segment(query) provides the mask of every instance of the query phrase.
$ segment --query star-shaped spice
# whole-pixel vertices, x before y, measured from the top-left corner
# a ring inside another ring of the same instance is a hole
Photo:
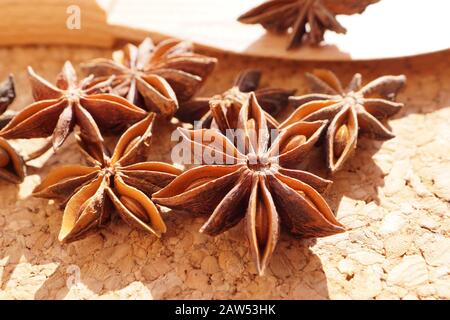
[[[327,166],[330,172],[334,172],[340,169],[356,147],[359,134],[378,140],[387,140],[394,137],[393,133],[380,121],[393,115],[401,109],[403,104],[394,101],[399,90],[404,86],[406,79],[405,75],[393,76],[382,76],[362,86],[360,74],[355,74],[348,86],[344,88],[334,73],[328,70],[319,69],[307,75],[311,90],[315,93],[289,98],[291,103],[298,108],[280,127],[287,126],[300,120],[305,121],[330,120],[326,135]]]
[[[0,180],[4,180],[8,182],[17,184],[23,181],[25,174],[24,162],[21,157],[11,145],[4,139],[0,137]],[[13,78],[10,74],[8,79],[0,84],[0,122],[4,119],[3,114],[15,98],[15,92]],[[8,122],[6,118],[4,122]]]
[[[201,227],[200,232],[214,236],[226,231],[245,218],[247,234],[259,273],[263,274],[276,245],[280,231],[279,222],[294,235],[306,237],[316,237],[330,235],[344,231],[344,227],[336,220],[329,206],[317,190],[323,191],[331,182],[304,171],[288,169],[283,165],[299,162],[317,141],[327,122],[319,121],[310,123],[300,122],[294,123],[280,131],[275,130],[278,136],[271,144],[269,126],[264,112],[252,92],[240,110],[237,131],[229,139],[214,129],[180,130],[188,144],[201,161],[202,165],[187,171],[179,176],[166,187],[153,195],[154,202],[173,209],[184,210],[210,215],[208,221]]]
[[[368,5],[380,0],[347,0],[343,1],[329,0],[269,0],[245,13],[238,18],[238,21],[248,24],[260,24],[266,29],[273,32],[282,33],[292,29],[288,42],[288,49],[296,47],[304,42],[308,42],[312,44],[318,44],[323,40],[325,31],[330,30],[339,33],[346,33],[346,29],[334,18],[338,14],[351,14],[363,12]]]
[[[14,100],[16,96],[15,91],[13,75],[10,75],[7,80],[3,81],[0,85],[0,120],[4,113]]]
[[[288,97],[294,94],[296,90],[289,90],[278,88],[259,88],[261,76],[261,72],[257,70],[247,70],[240,73],[236,79],[233,86],[228,90],[221,94],[216,95],[212,97],[203,97],[197,98],[180,105],[180,109],[177,114],[178,118],[183,121],[190,122],[201,119],[195,126],[202,128],[218,128],[223,132],[229,128],[233,129],[236,128],[239,113],[242,106],[248,99],[250,92],[254,92],[259,104],[266,112],[266,118],[272,127],[276,127],[279,123],[271,116],[276,114],[288,105]]]
[[[98,77],[98,81],[102,81],[111,75],[115,75],[116,79],[113,83],[113,92],[146,109],[170,117],[175,113],[178,107],[178,102],[187,101],[195,94],[215,67],[217,59],[194,53],[191,42],[170,39],[163,41],[155,46],[150,38],[146,38],[138,47],[132,44],[128,44],[121,50],[114,52],[112,60],[99,58],[85,64],[84,68],[87,72],[92,73]]]
[[[150,199],[151,195],[172,181],[181,171],[170,164],[159,162],[140,162],[145,160],[150,144],[152,133],[152,125],[155,114],[151,113],[143,120],[135,124],[124,133],[119,140],[112,155],[108,156],[106,149],[102,144],[92,142],[80,132],[76,136],[84,152],[88,155],[88,159],[92,166],[70,165],[57,168],[48,175],[34,191],[34,196],[44,198],[53,199],[65,204],[65,208],[59,238],[60,242],[71,242],[84,237],[104,225],[109,219],[114,207],[123,220],[130,225],[159,236],[166,231],[166,226],[157,208]],[[103,140],[99,136],[95,141]]]
[[[74,68],[70,62],[66,62],[61,73],[58,78],[55,86],[36,74],[30,66],[28,70],[35,102],[22,110],[0,131],[0,137],[8,139],[23,139],[52,137],[52,143],[55,150],[61,146],[76,124],[84,134],[91,139],[96,139],[99,135],[97,130],[110,131],[119,131],[140,120],[146,116],[146,112],[122,98],[115,95],[100,93],[110,84],[109,80],[93,84],[90,76],[78,82]]]

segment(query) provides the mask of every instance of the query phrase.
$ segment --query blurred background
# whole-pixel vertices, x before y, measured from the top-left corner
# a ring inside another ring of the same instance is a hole
[[[235,20],[239,15],[264,2],[264,0],[189,0],[169,0],[161,1],[131,0],[124,1],[116,0],[98,2],[110,12],[109,21],[113,24],[127,24],[131,26],[159,32],[192,40],[199,43],[240,52],[260,53],[265,50],[285,52],[286,37],[270,37],[260,25],[242,25]],[[448,16],[450,9],[450,1],[436,0],[382,0],[377,3],[368,6],[363,13],[349,16],[337,16],[340,23],[347,28],[347,35],[325,32],[325,42],[330,45],[335,45],[342,52],[348,54],[354,59],[366,59],[407,56],[450,48],[450,20]],[[307,51],[300,49],[288,55],[292,57],[300,56]]]
[[[172,36],[189,40],[201,45],[227,51],[258,56],[266,56],[305,60],[365,60],[409,56],[446,49],[450,47],[450,20],[448,16],[450,9],[450,1],[438,0],[382,0],[367,7],[363,14],[336,17],[347,30],[345,35],[326,32],[324,44],[319,49],[305,46],[296,50],[286,51],[286,35],[279,36],[268,33],[259,25],[245,25],[236,21],[237,17],[248,10],[264,2],[263,0],[163,0],[48,0],[44,2],[37,0],[26,0],[4,1],[0,0],[0,7],[3,17],[0,23],[0,44],[66,44],[111,47],[118,39],[137,42],[149,33],[156,39],[166,36]],[[80,29],[68,29],[66,23],[72,12],[66,10],[72,6],[79,7]]]

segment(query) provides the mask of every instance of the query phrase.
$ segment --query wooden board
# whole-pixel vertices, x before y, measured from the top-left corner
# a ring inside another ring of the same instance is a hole
[[[397,138],[383,143],[361,138],[353,159],[334,178],[334,182],[325,196],[340,221],[350,229],[346,233],[315,240],[291,238],[284,228],[265,277],[257,277],[245,235],[245,222],[214,239],[197,231],[209,216],[171,211],[164,215],[169,231],[161,239],[133,229],[118,219],[98,234],[65,246],[58,243],[57,236],[61,225],[62,213],[58,205],[30,196],[34,187],[56,166],[80,162],[82,157],[72,137],[54,157],[35,160],[24,183],[17,187],[0,182],[0,299],[373,299],[450,299],[450,211],[450,135],[450,52],[380,62],[319,62],[276,60],[219,53],[220,64],[205,85],[202,95],[208,96],[228,89],[239,70],[255,67],[263,72],[263,86],[295,88],[301,93],[307,92],[303,73],[319,66],[332,69],[347,83],[354,72],[362,72],[364,83],[384,74],[406,74],[409,82],[397,99],[407,105],[389,122]],[[45,78],[53,81],[66,59],[70,59],[75,65],[99,56],[109,57],[110,50],[56,46],[28,47],[0,48],[0,65],[0,79],[4,79],[11,72],[15,74],[18,96],[12,108],[18,110],[32,101],[26,67],[30,64]],[[150,160],[170,161],[170,136],[175,126],[159,125],[155,131]],[[314,172],[323,175],[320,149],[316,147],[311,159]],[[35,141],[22,140],[14,144],[25,153],[36,149]]]
[[[298,60],[365,60],[409,56],[446,49],[450,47],[450,38],[446,32],[450,29],[450,20],[445,16],[449,11],[450,2],[439,0],[409,0],[406,9],[404,0],[384,0],[368,7],[362,15],[342,16],[337,17],[348,30],[347,35],[339,35],[329,32],[324,36],[327,44],[320,47],[304,47],[291,51],[285,51],[286,37],[266,33],[259,25],[245,25],[237,22],[235,18],[262,0],[163,0],[98,0],[98,4],[93,0],[0,0],[0,7],[3,17],[0,23],[0,44],[8,45],[39,44],[65,44],[110,47],[119,39],[127,41],[138,41],[150,33],[156,40],[169,36],[190,40],[201,46],[216,50],[255,56],[274,57]],[[73,4],[80,7],[81,29],[70,30],[66,27],[69,14],[66,9]]]

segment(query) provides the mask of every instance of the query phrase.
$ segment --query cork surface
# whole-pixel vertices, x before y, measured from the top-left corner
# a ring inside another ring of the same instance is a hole
[[[244,68],[258,68],[264,71],[263,84],[298,89],[299,94],[306,91],[303,73],[315,67],[332,68],[346,83],[354,72],[361,72],[365,82],[383,74],[407,74],[408,84],[397,98],[407,105],[390,123],[397,138],[382,143],[360,138],[358,148],[352,159],[334,178],[334,184],[325,195],[338,217],[350,230],[343,234],[315,240],[300,240],[283,233],[265,276],[257,276],[241,224],[216,239],[197,233],[206,216],[168,211],[164,215],[169,231],[160,239],[132,229],[117,219],[97,234],[71,245],[60,245],[57,240],[62,214],[57,206],[48,201],[29,197],[33,187],[56,165],[82,161],[72,138],[55,156],[30,163],[29,175],[21,186],[13,186],[0,182],[0,299],[92,299],[101,298],[124,299],[212,299],[224,298],[239,299],[450,299],[450,51],[425,56],[388,61],[335,63],[295,62],[219,55],[219,67],[203,89],[204,95],[226,90],[237,72]],[[31,100],[25,69],[29,63],[43,76],[53,79],[66,58],[75,64],[94,57],[110,55],[109,51],[50,47],[0,48],[0,77],[5,78],[10,71],[16,75],[18,98],[11,108],[20,109]],[[158,125],[151,159],[170,161],[169,136],[175,125]],[[312,151],[311,164],[304,164],[316,173],[323,174],[323,162],[313,160],[321,155],[319,149]],[[25,152],[36,149],[41,141],[18,141],[13,143]]]

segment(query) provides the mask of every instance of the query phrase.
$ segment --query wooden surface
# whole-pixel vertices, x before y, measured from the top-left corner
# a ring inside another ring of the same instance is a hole
[[[56,242],[62,215],[56,204],[29,196],[32,190],[54,166],[82,161],[73,138],[53,157],[31,162],[27,179],[19,187],[0,182],[0,299],[174,299],[249,299],[450,299],[450,68],[450,50],[421,56],[379,61],[347,61],[343,62],[293,61],[263,57],[259,54],[244,56],[248,34],[242,32],[242,43],[225,51],[200,46],[201,52],[219,57],[219,65],[200,93],[208,96],[227,90],[240,69],[255,68],[263,71],[262,85],[298,89],[299,94],[307,92],[303,73],[317,67],[333,69],[346,83],[355,71],[362,73],[365,82],[385,74],[405,74],[408,78],[407,86],[397,98],[406,105],[390,124],[397,137],[384,143],[361,139],[353,159],[335,176],[333,185],[325,195],[340,221],[351,229],[347,233],[316,240],[296,240],[283,232],[265,277],[258,277],[244,236],[242,223],[219,237],[211,238],[197,232],[206,217],[195,214],[168,212],[164,215],[169,230],[161,240],[130,228],[117,220],[98,234],[74,244],[62,245]],[[44,12],[27,9],[13,17],[7,9],[16,4],[29,4],[49,11],[53,0],[0,1],[3,17],[0,21],[0,44],[70,43],[109,47],[119,38],[138,40],[147,33],[119,26],[97,30],[95,8],[89,0],[84,0],[87,10],[85,27],[78,32],[59,29],[65,20]],[[1,46],[0,51],[0,80],[12,72],[16,77],[18,97],[11,108],[19,110],[32,101],[25,67],[31,64],[45,78],[54,79],[66,59],[76,64],[101,56],[110,57],[110,49],[57,46]],[[375,32],[356,47],[385,51],[416,47],[413,53],[440,49],[430,44],[443,40],[446,34],[429,27],[446,22],[438,17],[449,11],[436,10],[436,16],[415,17],[415,27],[397,23],[399,29],[409,30],[406,39],[399,37],[388,46],[378,47],[390,37]],[[177,125],[158,125],[150,159],[170,161],[170,135]],[[122,0],[109,3],[110,22],[119,24],[120,19],[145,24],[158,19],[145,20],[144,16],[120,17]],[[305,167],[320,175],[325,175],[318,147],[312,154],[312,162]],[[170,26],[157,31],[170,33],[170,28],[174,28],[196,42],[202,28],[188,29]],[[24,153],[34,150],[41,141],[11,141]],[[214,16],[205,14],[211,23],[203,31],[218,30]],[[221,30],[224,47],[230,45],[228,34]],[[167,24],[167,15],[157,14],[161,25]],[[423,11],[433,12],[429,6],[422,6]],[[402,22],[413,18],[402,15]],[[60,0],[63,5],[75,2]],[[157,3],[152,0],[144,3],[151,5]],[[221,3],[245,2],[228,0]],[[131,1],[128,10],[135,10]]]
[[[0,21],[0,44],[8,45],[21,44],[65,44],[110,47],[119,39],[123,41],[139,41],[150,33],[156,41],[168,35],[193,41],[200,47],[207,47],[211,50],[229,52],[262,57],[275,57],[299,60],[365,60],[409,56],[450,48],[450,20],[447,16],[450,9],[449,1],[435,0],[384,0],[368,7],[362,15],[338,16],[339,21],[348,29],[347,35],[339,35],[328,31],[325,35],[326,44],[318,48],[305,46],[293,51],[285,51],[287,41],[286,37],[267,33],[258,25],[245,25],[237,22],[236,17],[263,0],[160,0],[98,0],[98,4],[103,8],[105,12],[100,9],[95,0],[0,0],[0,8],[3,17]],[[70,5],[78,5],[81,10],[81,30],[67,30],[66,21],[69,15],[66,11]]]
[[[245,68],[257,68],[263,71],[262,84],[297,89],[300,94],[307,91],[303,73],[317,67],[330,68],[347,83],[354,72],[362,72],[364,83],[384,74],[405,74],[408,78],[407,86],[397,98],[406,104],[390,123],[396,138],[384,143],[361,139],[354,157],[335,177],[333,185],[325,195],[340,221],[350,229],[347,233],[315,240],[296,240],[283,232],[265,277],[258,277],[246,242],[243,222],[222,236],[213,238],[200,234],[198,230],[207,217],[196,214],[169,212],[163,214],[169,230],[162,239],[131,229],[118,220],[94,236],[70,245],[60,245],[57,240],[62,214],[56,205],[30,196],[32,189],[54,166],[81,161],[81,156],[73,139],[69,140],[56,156],[31,163],[30,174],[19,187],[0,183],[0,299],[211,299],[262,299],[450,299],[450,51],[425,56],[383,61],[357,62],[320,62],[286,61],[229,54],[216,55],[220,62],[217,69],[205,85],[202,94],[210,95],[227,90],[238,72]],[[18,97],[12,108],[21,109],[32,100],[25,68],[31,63],[35,70],[48,79],[54,79],[66,58],[76,65],[92,58],[111,55],[109,50],[41,46],[0,48],[0,79],[12,72],[16,75]],[[176,125],[157,125],[150,159],[170,161],[169,137]],[[309,168],[316,173],[324,175],[324,163],[316,158],[321,150],[315,148]],[[34,141],[15,141],[14,145],[27,152],[37,147]]]
[[[112,33],[111,29],[106,22],[107,19],[106,12],[99,7],[94,0],[12,0],[0,0],[0,11],[2,14],[2,19],[0,19],[0,45],[7,45],[54,44],[79,45],[110,47],[113,45],[115,37]],[[76,5],[80,8],[81,16],[81,29],[70,29],[66,26],[69,15],[66,10],[72,5]]]

